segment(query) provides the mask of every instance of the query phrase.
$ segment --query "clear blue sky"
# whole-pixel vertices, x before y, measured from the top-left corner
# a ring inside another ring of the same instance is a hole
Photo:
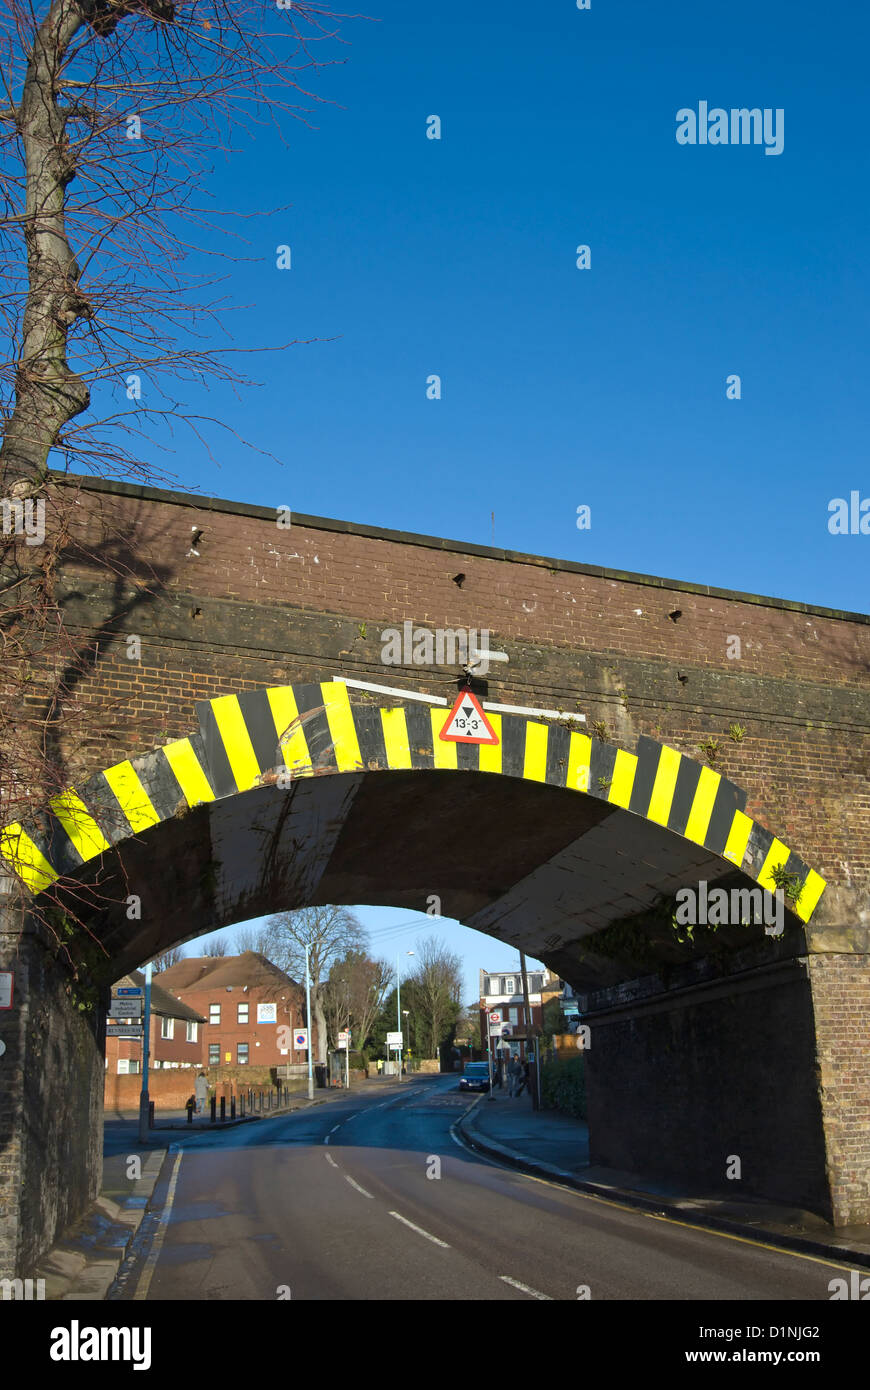
[[[343,64],[321,73],[316,90],[339,105],[320,108],[313,129],[287,122],[285,146],[266,129],[237,156],[217,161],[209,189],[217,207],[246,214],[291,202],[289,211],[241,224],[255,261],[226,270],[237,347],[309,338],[332,339],[254,360],[260,384],[237,401],[228,390],[188,398],[284,461],[280,466],[214,434],[220,466],[185,445],[175,462],[180,481],[220,496],[315,514],[865,611],[870,536],[828,534],[828,502],[855,489],[868,496],[868,187],[865,126],[869,15],[857,4],[734,0],[727,6],[595,0],[587,13],[568,0],[430,5],[378,0],[367,11],[380,22],[348,22]],[[675,113],[699,104],[784,109],[784,150],[773,157],[757,146],[679,146]],[[377,955],[412,949],[419,933],[434,929],[466,956],[467,997],[477,994],[477,968],[516,964],[507,949],[430,918],[393,930],[408,913],[366,909]],[[583,502],[592,507],[592,529],[579,532],[575,515]],[[591,245],[591,270],[575,268],[575,246]],[[275,268],[277,245],[291,245],[292,270]],[[426,377],[442,377],[443,399],[426,400]],[[742,378],[742,400],[726,400],[726,376]],[[442,120],[442,140],[426,139],[426,117]]]
[[[213,433],[218,463],[183,443],[174,464],[181,482],[223,497],[478,542],[497,546],[864,611],[870,537],[828,534],[828,500],[857,489],[870,496],[867,448],[868,191],[864,140],[868,15],[855,4],[736,0],[724,7],[595,0],[588,12],[567,1],[427,5],[378,0],[367,11],[380,22],[346,22],[342,62],[314,78],[318,92],[338,104],[317,109],[314,129],[286,120],[286,146],[266,127],[237,155],[216,160],[209,188],[217,207],[245,214],[291,202],[289,211],[240,224],[256,262],[222,268],[227,295],[243,308],[231,317],[237,347],[311,338],[334,339],[251,360],[261,384],[237,400],[226,387],[187,400],[218,415],[284,465],[245,451],[232,437]],[[784,151],[771,157],[759,146],[679,146],[675,112],[699,103],[784,109]],[[726,401],[725,381],[732,372],[742,376],[742,400]],[[574,251],[581,242],[592,247],[592,269],[577,270]],[[426,400],[426,377],[442,376],[443,399]],[[292,246],[292,270],[275,268],[277,245]],[[442,117],[442,140],[426,139],[426,116]],[[592,506],[592,530],[577,530],[577,506]]]

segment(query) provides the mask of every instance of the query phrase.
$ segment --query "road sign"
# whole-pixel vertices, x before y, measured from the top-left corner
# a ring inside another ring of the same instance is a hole
[[[471,691],[466,689],[459,694],[439,735],[440,740],[483,745],[497,745],[499,740],[486,716],[478,699]]]
[[[392,1032],[388,1032],[386,1041],[389,1047],[399,1048],[403,1048],[403,1034],[399,1031],[394,1031]]]
[[[308,1029],[297,1029],[293,1035],[293,1045],[295,1050],[308,1050]]]
[[[106,1037],[126,1038],[137,1040],[142,1040],[143,1036],[143,1030],[142,1026],[132,1025],[127,1024],[109,1023],[106,1028]]]
[[[490,1020],[490,1025],[499,1025],[502,1021],[500,1012],[496,1010],[491,1011],[489,1016]]]
[[[502,1026],[500,1031],[502,1037],[507,1038],[512,1036],[512,1027],[506,1024]]]
[[[490,1025],[489,1033],[491,1038],[496,1038],[502,1036],[503,1030],[503,1025],[501,1023],[494,1025]]]
[[[0,1009],[9,1009],[12,1007],[13,985],[13,976],[12,972],[0,972]]]
[[[108,1012],[110,1017],[119,1018],[134,1018],[142,1016],[143,1008],[143,1002],[141,998],[134,998],[120,999],[114,998],[110,1002]]]
[[[350,1041],[350,1033],[347,1031],[343,1031],[338,1034],[338,1049],[344,1049],[348,1048]]]
[[[117,996],[143,996],[143,990],[139,987],[119,987],[116,991]]]

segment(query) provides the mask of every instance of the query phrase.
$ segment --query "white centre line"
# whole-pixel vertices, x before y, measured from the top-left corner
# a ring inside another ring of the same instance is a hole
[[[326,1158],[329,1163],[335,1168],[337,1169],[339,1166],[329,1153],[327,1153]]]
[[[146,1300],[157,1261],[159,1257],[168,1227],[175,1194],[179,1170],[183,1155],[183,1148],[177,1154],[168,1187],[166,1200],[142,1276],[139,1281],[134,1297],[135,1301]]]
[[[554,1301],[551,1297],[532,1288],[516,1280],[509,1276],[503,1275],[499,1276],[500,1280],[538,1300],[545,1301]]]
[[[398,1220],[419,1234],[433,1243],[443,1248],[447,1249],[451,1248],[448,1244],[413,1223],[397,1212],[392,1211],[388,1214]]]
[[[351,1177],[349,1175],[345,1175],[346,1181],[356,1190],[364,1196],[373,1200],[373,1195],[367,1191],[361,1186]]]

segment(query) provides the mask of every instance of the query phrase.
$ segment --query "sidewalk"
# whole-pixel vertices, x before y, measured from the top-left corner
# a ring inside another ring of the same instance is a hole
[[[689,1185],[645,1178],[641,1175],[589,1164],[589,1136],[586,1122],[552,1110],[533,1111],[529,1094],[511,1100],[504,1092],[495,1091],[492,1099],[484,1093],[456,1125],[470,1147],[522,1170],[547,1177],[583,1191],[643,1210],[667,1215],[689,1223],[758,1240],[783,1248],[836,1259],[857,1266],[870,1267],[870,1226],[833,1228],[818,1215],[798,1209],[779,1206],[763,1199],[690,1190]]]
[[[193,1138],[205,1132],[214,1133],[347,1098],[349,1092],[343,1088],[318,1089],[310,1102],[306,1092],[294,1093],[287,1107],[212,1124],[207,1115],[187,1124],[186,1110],[158,1112],[156,1125],[143,1145],[138,1138],[138,1110],[106,1112],[104,1126],[104,1153],[103,1176],[100,1194],[87,1214],[66,1231],[62,1239],[42,1259],[31,1277],[44,1279],[46,1300],[85,1301],[104,1300],[131,1246],[149,1206],[168,1148],[176,1149],[183,1141],[181,1131]],[[390,1090],[389,1081],[361,1078],[351,1086],[350,1094],[375,1090]],[[131,1157],[139,1157],[142,1176],[134,1179],[127,1174]]]

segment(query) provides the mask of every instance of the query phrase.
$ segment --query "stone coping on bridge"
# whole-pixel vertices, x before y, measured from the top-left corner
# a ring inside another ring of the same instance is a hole
[[[484,546],[476,543],[443,538],[293,512],[292,523],[303,528],[336,532],[460,554],[468,554],[502,561],[579,574],[647,587],[689,593],[849,622],[870,624],[870,615],[805,603],[800,601],[727,589],[686,581],[614,569],[551,557]],[[187,492],[78,475],[50,472],[51,481],[64,485],[77,486],[86,491],[99,492],[207,511],[228,513],[274,522],[277,509]]]

